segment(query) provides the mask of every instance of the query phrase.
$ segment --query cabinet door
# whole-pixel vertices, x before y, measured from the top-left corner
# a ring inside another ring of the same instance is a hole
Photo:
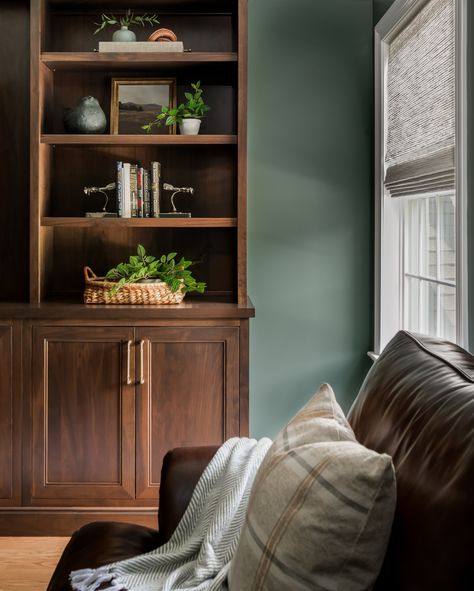
[[[20,426],[21,404],[21,329],[19,325],[1,323],[0,328],[0,506],[14,506],[20,504]]]
[[[138,378],[137,391],[137,498],[157,500],[163,456],[171,449],[182,446],[211,445],[220,444],[228,438],[239,434],[239,329],[214,327],[204,328],[170,328],[142,329],[137,332],[137,374]]]
[[[33,394],[32,408],[33,430],[33,462],[32,501],[41,504],[60,504],[63,500],[89,506],[92,499],[100,505],[118,503],[113,501],[133,499],[135,474],[134,447],[135,396],[133,346],[133,329],[109,327],[56,327],[34,326],[33,331]]]

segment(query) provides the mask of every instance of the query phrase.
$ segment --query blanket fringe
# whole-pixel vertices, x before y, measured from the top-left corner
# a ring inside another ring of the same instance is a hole
[[[76,591],[97,591],[103,583],[111,583],[107,588],[106,586],[106,591],[126,591],[125,587],[114,580],[114,575],[109,570],[108,566],[95,569],[84,569],[72,572],[69,577],[72,589]]]

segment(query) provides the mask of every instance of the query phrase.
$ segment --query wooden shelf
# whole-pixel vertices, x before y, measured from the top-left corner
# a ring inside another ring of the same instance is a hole
[[[185,11],[192,11],[192,13],[200,14],[207,12],[221,14],[231,14],[233,6],[231,0],[140,0],[139,7],[156,10],[160,13],[164,11],[174,14],[181,14]],[[126,9],[131,3],[127,0],[50,0],[49,4],[54,12],[63,11],[69,14],[76,12],[81,15],[89,12],[94,15],[106,8],[109,10]]]
[[[43,52],[40,61],[53,71],[58,70],[104,70],[171,69],[175,70],[191,66],[211,64],[226,64],[235,63],[239,60],[236,52],[206,52],[164,53],[137,53],[133,52],[121,53],[75,52]]]
[[[86,134],[82,135],[68,134],[42,134],[41,139],[42,144],[69,145],[145,145],[210,145],[237,144],[237,135],[198,135],[194,136],[174,135],[111,135],[107,134],[101,135]]]
[[[237,218],[129,218],[97,218],[75,217],[43,217],[41,221],[41,226],[50,226],[79,228],[98,227],[96,228],[111,227],[161,228],[232,228],[237,227]]]
[[[241,304],[222,302],[219,297],[214,301],[204,298],[193,298],[189,294],[180,305],[96,305],[56,301],[39,304],[0,303],[0,318],[18,319],[22,318],[31,319],[66,320],[72,324],[86,320],[99,321],[123,322],[128,320],[147,325],[151,320],[190,319],[218,319],[247,318],[255,316],[255,310],[250,298]]]

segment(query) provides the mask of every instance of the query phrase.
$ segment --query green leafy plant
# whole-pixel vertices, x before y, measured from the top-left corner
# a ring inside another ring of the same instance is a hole
[[[202,282],[197,282],[189,269],[194,263],[182,257],[179,261],[176,260],[177,254],[172,252],[167,255],[163,255],[159,258],[148,255],[142,245],[138,245],[137,250],[137,255],[130,257],[128,263],[120,263],[114,268],[110,269],[106,275],[106,279],[116,282],[111,291],[112,294],[116,293],[126,284],[139,282],[140,280],[153,279],[159,279],[167,284],[173,293],[181,289],[186,293],[195,291],[201,293],[205,292],[206,284]]]
[[[98,28],[93,32],[96,34],[102,31],[108,26],[115,26],[120,27],[124,26],[128,27],[131,25],[139,25],[143,27],[147,24],[150,25],[154,25],[159,24],[158,16],[155,14],[150,14],[146,13],[142,15],[137,15],[129,8],[124,15],[118,17],[112,14],[110,16],[106,14],[101,14],[101,23],[94,23]]]
[[[170,108],[163,105],[161,112],[157,114],[154,120],[148,124],[141,127],[149,134],[155,126],[160,127],[163,121],[167,127],[181,122],[187,118],[191,118],[202,119],[211,108],[204,103],[202,96],[203,92],[200,81],[190,85],[194,91],[194,94],[186,91],[185,96],[188,102],[180,104],[177,108]]]

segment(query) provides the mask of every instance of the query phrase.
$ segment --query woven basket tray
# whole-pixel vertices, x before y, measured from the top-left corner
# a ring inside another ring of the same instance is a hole
[[[169,287],[165,282],[136,283],[124,285],[118,292],[112,294],[111,291],[115,284],[100,277],[97,277],[89,267],[84,267],[85,280],[84,303],[89,304],[123,304],[160,305],[181,304],[185,294],[181,289],[173,293]]]

